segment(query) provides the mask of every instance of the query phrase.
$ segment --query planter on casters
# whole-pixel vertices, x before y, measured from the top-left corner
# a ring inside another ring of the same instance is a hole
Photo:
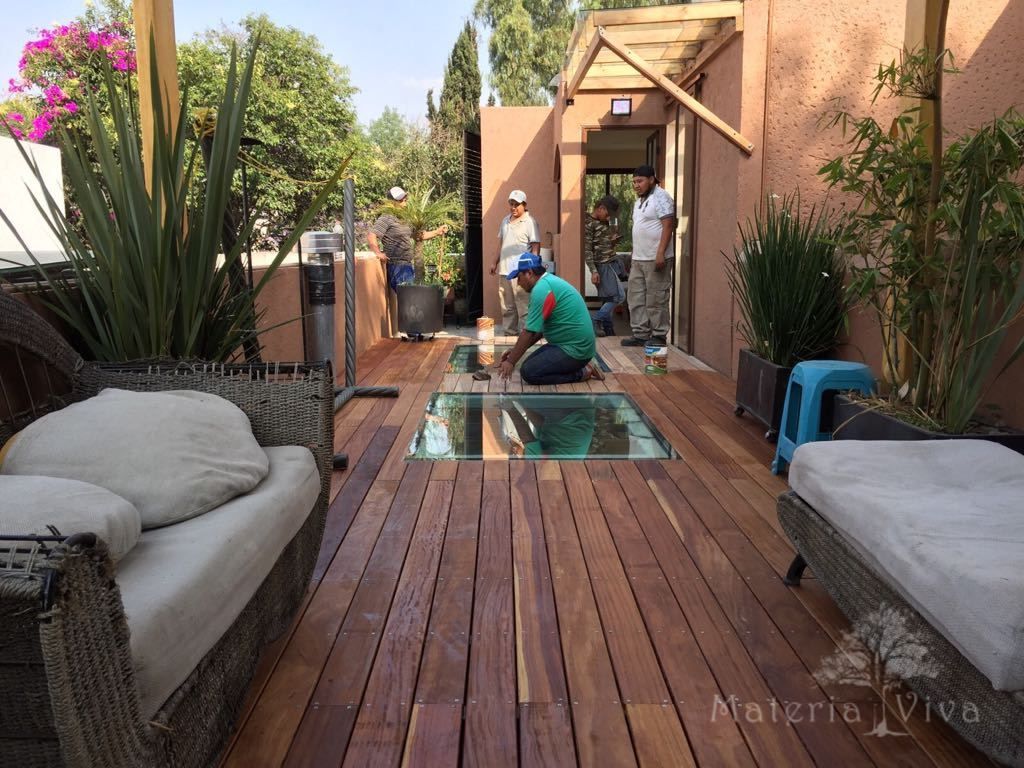
[[[781,421],[789,377],[792,369],[776,365],[758,356],[749,349],[741,349],[737,377],[736,405],[735,414],[740,417],[747,411],[768,427],[765,438],[773,442],[777,439]]]
[[[426,285],[404,284],[397,287],[398,331],[414,337],[435,333],[442,330],[445,301],[445,293],[442,287],[435,285]]]
[[[1017,431],[979,432],[956,434],[937,432],[910,424],[883,412],[868,408],[844,395],[835,394],[832,420],[833,440],[922,440],[945,439],[981,439],[997,443],[1024,455],[1024,432]]]

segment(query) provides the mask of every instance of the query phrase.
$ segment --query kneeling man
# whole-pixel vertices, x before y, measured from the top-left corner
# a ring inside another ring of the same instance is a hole
[[[604,378],[598,366],[591,362],[596,350],[595,334],[592,320],[583,298],[577,290],[564,280],[546,272],[539,256],[532,253],[523,253],[514,269],[508,274],[507,280],[518,280],[518,286],[529,294],[529,307],[524,327],[514,347],[501,356],[500,375],[507,379],[529,348],[543,337],[547,342],[525,360],[520,371],[523,382],[536,385],[569,383]]]

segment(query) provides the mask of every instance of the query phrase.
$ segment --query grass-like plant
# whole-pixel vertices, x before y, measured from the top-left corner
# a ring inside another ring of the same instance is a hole
[[[22,154],[45,193],[34,201],[67,254],[73,277],[54,276],[43,268],[22,239],[21,243],[52,291],[51,307],[81,339],[89,356],[104,361],[169,358],[221,361],[232,359],[257,337],[260,314],[254,302],[343,175],[343,165],[323,187],[252,290],[232,283],[231,272],[236,269],[255,218],[243,223],[235,245],[222,254],[222,228],[230,197],[258,47],[257,41],[239,73],[236,52],[232,51],[224,95],[217,111],[217,124],[205,184],[190,205],[190,190],[202,155],[183,101],[173,132],[160,98],[154,99],[151,185],[147,180],[132,93],[117,88],[108,70],[105,84],[110,98],[112,130],[106,127],[93,96],[87,102],[87,136],[62,130],[60,141],[70,192],[82,213],[81,236],[67,221],[60,205],[46,190],[39,167],[22,147]],[[155,57],[151,68],[153,93],[161,93]]]
[[[725,262],[728,279],[740,311],[739,332],[750,349],[758,356],[782,367],[791,367],[801,360],[811,359],[833,351],[845,323],[846,307],[844,296],[845,261],[838,246],[843,228],[825,209],[812,206],[805,216],[802,211],[798,194],[780,197],[768,195],[764,211],[740,226],[741,244]]]

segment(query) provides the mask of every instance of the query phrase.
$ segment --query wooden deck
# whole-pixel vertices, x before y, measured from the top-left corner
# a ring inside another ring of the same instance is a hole
[[[888,723],[906,736],[868,736],[882,708],[871,688],[819,684],[813,675],[849,626],[813,576],[793,590],[780,582],[793,553],[775,518],[774,497],[787,486],[766,469],[772,454],[759,423],[733,416],[732,382],[673,351],[668,377],[639,374],[641,352],[601,339],[601,354],[614,371],[606,380],[558,389],[628,391],[679,452],[682,460],[565,462],[404,462],[404,454],[432,391],[522,390],[521,382],[480,382],[443,371],[454,341],[413,344],[382,342],[360,358],[361,384],[399,384],[399,399],[353,399],[337,417],[337,446],[351,457],[348,471],[335,473],[324,545],[304,609],[291,632],[265,653],[238,731],[223,764],[227,766],[603,766],[956,766],[989,764],[920,705],[902,719],[895,698],[889,699]]]

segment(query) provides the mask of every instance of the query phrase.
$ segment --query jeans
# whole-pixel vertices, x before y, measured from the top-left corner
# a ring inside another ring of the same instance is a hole
[[[598,287],[598,296],[606,301],[594,315],[595,322],[599,323],[604,331],[610,335],[613,331],[613,323],[612,314],[614,310],[625,298],[625,292],[619,279],[621,267],[617,260],[596,265],[600,280]]]
[[[578,360],[569,356],[556,345],[548,343],[543,345],[523,361],[520,367],[520,374],[524,383],[535,385],[572,383],[582,380],[583,370],[590,360]]]
[[[388,261],[386,265],[387,281],[392,290],[397,291],[397,287],[400,285],[413,282],[415,274],[413,265],[405,262],[392,262]]]

